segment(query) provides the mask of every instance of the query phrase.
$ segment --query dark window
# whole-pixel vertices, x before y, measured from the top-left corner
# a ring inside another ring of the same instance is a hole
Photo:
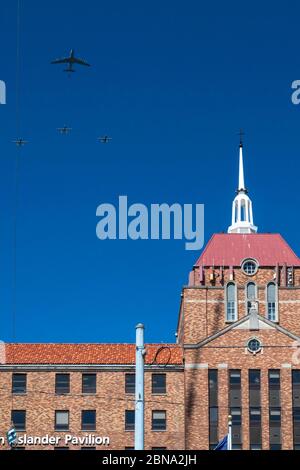
[[[160,451],[161,450],[162,451],[167,449],[167,447],[152,447],[152,450],[156,450]]]
[[[70,375],[68,374],[56,374],[55,385],[55,393],[58,395],[69,394],[70,392]]]
[[[152,430],[157,431],[162,431],[166,430],[166,411],[162,411],[158,410],[152,412]]]
[[[270,450],[281,450],[281,444],[270,444]]]
[[[241,405],[241,371],[239,370],[230,370],[229,373],[229,406],[232,407],[240,407]]]
[[[27,375],[25,374],[19,374],[17,373],[12,375],[12,393],[15,394],[25,394],[26,392]]]
[[[269,425],[270,427],[269,431],[270,439],[270,448],[275,445],[280,445],[281,443],[281,409],[279,408],[270,408],[269,413]]]
[[[258,370],[252,369],[254,370],[249,370],[249,406],[252,407],[260,407],[260,370]]]
[[[81,429],[84,430],[96,430],[96,411],[94,410],[83,410],[82,413],[82,420]]]
[[[81,447],[81,450],[96,450],[96,447],[91,446],[89,447]]]
[[[136,393],[135,392],[135,374],[131,374],[127,373],[129,374],[125,374],[125,393],[132,394]]]
[[[54,447],[55,452],[56,451],[60,451],[60,450],[64,451],[67,450],[65,451],[69,450],[69,447],[65,446],[66,447],[59,446],[61,447]]]
[[[258,353],[261,349],[261,343],[257,338],[253,338],[249,340],[247,346],[248,351],[254,354]]]
[[[166,374],[152,374],[152,393],[161,394],[165,394],[166,392]]]
[[[242,425],[241,408],[239,407],[234,407],[230,408],[230,414],[232,418],[232,444],[240,446],[242,443]]]
[[[280,407],[280,370],[269,370],[269,404],[270,408],[275,407]]]
[[[26,428],[26,411],[24,410],[12,410],[11,416],[11,420],[13,424],[16,431],[24,431]]]
[[[83,374],[82,377],[82,393],[91,394],[95,394],[96,392],[96,374]]]
[[[218,407],[209,407],[209,441],[211,446],[214,447],[217,445],[218,441]]]
[[[69,411],[63,410],[59,411],[55,411],[55,430],[60,431],[64,431],[69,430]]]
[[[124,450],[131,450],[129,451],[134,450],[136,449],[132,446],[128,446],[124,448],[126,449]]]
[[[128,431],[134,431],[135,427],[135,411],[133,410],[126,410],[125,413],[125,430]]]
[[[300,408],[298,407],[294,407],[293,410],[293,425],[294,449],[299,448],[300,450]]]
[[[208,372],[209,390],[208,389],[209,395],[209,439],[210,447],[213,448],[217,445],[218,441],[218,370],[214,369],[210,369]]]
[[[27,449],[23,446],[15,446],[11,449],[14,450],[20,451],[24,451]]]
[[[294,445],[294,449],[300,449],[300,370],[292,370],[292,390],[293,412],[293,431]]]
[[[300,405],[300,370],[293,370],[292,373],[292,388],[293,402],[293,406],[295,407],[299,407]]]
[[[240,444],[232,444],[232,450],[242,450],[242,445]]]
[[[215,369],[210,369],[208,373],[209,387],[209,406],[218,406],[218,371]]]
[[[261,449],[261,409],[252,407],[249,411],[250,417],[250,449],[254,450],[258,450]]]

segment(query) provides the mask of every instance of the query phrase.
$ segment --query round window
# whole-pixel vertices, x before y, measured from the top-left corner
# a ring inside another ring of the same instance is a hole
[[[252,353],[252,354],[256,354],[256,353],[260,352],[262,345],[261,347],[261,343],[257,338],[253,338],[249,340],[247,346],[248,351]]]
[[[245,260],[242,264],[242,269],[245,274],[249,276],[256,274],[256,273],[258,269],[258,264],[255,260],[249,259],[247,260]]]

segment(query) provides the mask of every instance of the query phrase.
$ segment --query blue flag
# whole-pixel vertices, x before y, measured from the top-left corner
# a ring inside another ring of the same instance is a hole
[[[13,446],[13,444],[17,441],[17,437],[16,430],[12,427],[7,433],[7,440],[9,445],[12,446]]]
[[[216,446],[214,450],[228,450],[228,434],[220,441],[219,442],[217,446]]]

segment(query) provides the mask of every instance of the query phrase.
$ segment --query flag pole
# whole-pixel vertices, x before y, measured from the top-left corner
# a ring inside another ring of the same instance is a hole
[[[232,417],[230,414],[228,417],[228,439],[227,450],[232,450]]]

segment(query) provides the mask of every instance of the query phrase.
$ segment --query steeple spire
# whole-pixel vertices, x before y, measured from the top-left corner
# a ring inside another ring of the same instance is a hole
[[[257,233],[257,228],[258,227],[254,226],[253,219],[252,202],[247,194],[247,190],[245,186],[244,174],[243,155],[243,147],[242,136],[243,134],[241,130],[240,134],[239,157],[239,180],[237,194],[233,202],[232,209],[232,224],[228,229],[228,233]]]
[[[239,180],[238,191],[246,191],[244,179],[244,174],[243,155],[243,147],[242,143],[240,143],[239,154]]]

